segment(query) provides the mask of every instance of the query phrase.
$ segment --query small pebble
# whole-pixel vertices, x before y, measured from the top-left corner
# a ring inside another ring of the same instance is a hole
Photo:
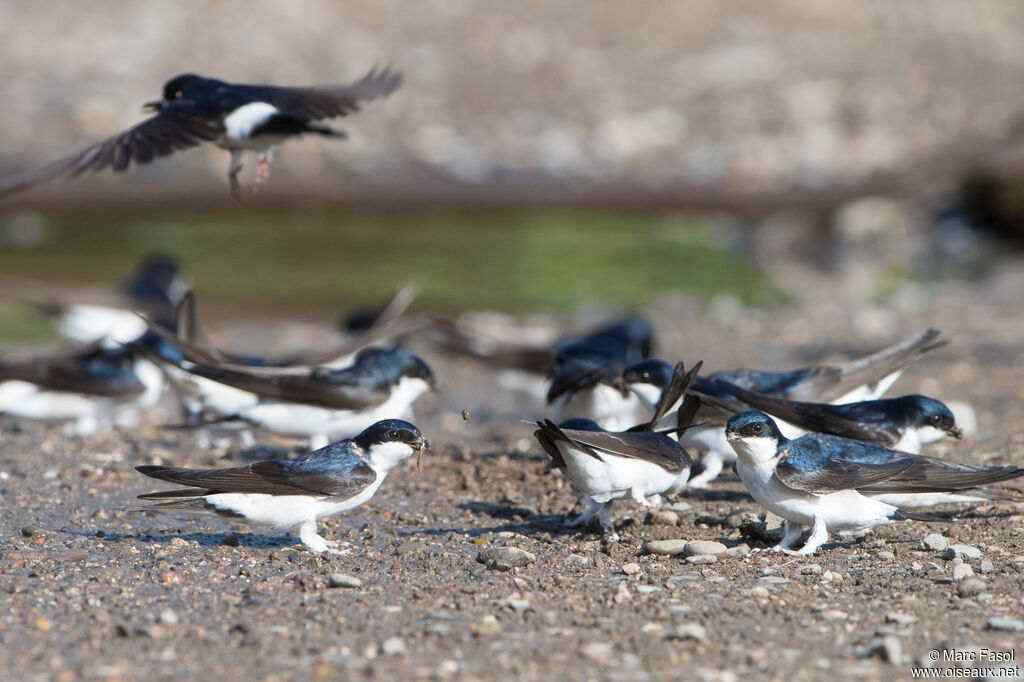
[[[697,555],[689,556],[685,559],[687,563],[695,565],[704,565],[717,563],[718,559],[717,556],[704,554]]]
[[[986,559],[981,561],[979,567],[979,571],[984,574],[993,572],[995,570],[994,565],[992,561]]]
[[[876,554],[877,558],[887,561],[894,561],[896,557],[894,553],[890,551],[881,551]]]
[[[674,511],[667,509],[661,509],[650,513],[647,518],[647,523],[651,525],[678,525],[679,521],[679,515]]]
[[[967,577],[959,583],[957,590],[960,597],[972,597],[982,594],[986,588],[986,583],[982,578],[976,577]]]
[[[701,625],[697,623],[687,623],[678,625],[668,637],[672,639],[684,640],[691,639],[703,643],[707,643],[707,636],[706,629]]]
[[[728,549],[724,544],[714,541],[705,541],[699,540],[687,542],[682,553],[684,557],[705,556],[712,556],[716,557],[725,555]]]
[[[756,586],[746,590],[744,593],[748,596],[757,599],[768,599],[771,594],[769,590],[762,586]]]
[[[730,558],[742,557],[748,555],[750,552],[750,547],[745,543],[729,548],[726,553],[726,556]]]
[[[973,568],[968,564],[960,564],[953,568],[952,576],[955,581],[959,581],[974,575]]]
[[[578,568],[584,568],[592,566],[594,562],[590,557],[578,554],[569,554],[565,559],[565,564],[567,567]]]
[[[829,609],[821,612],[821,616],[823,619],[832,621],[837,620],[845,620],[848,618],[848,614],[842,610],[834,609]]]
[[[640,565],[633,562],[622,564],[621,571],[627,575],[634,575],[639,573],[642,569]]]
[[[638,594],[645,595],[653,594],[655,593],[664,591],[664,588],[654,585],[639,585],[636,587],[636,591]]]
[[[166,625],[173,626],[179,622],[178,618],[176,614],[173,610],[169,609],[164,609],[161,613],[159,618],[160,622]]]
[[[43,534],[45,532],[43,530],[37,527],[31,526],[26,526],[21,528],[21,534],[26,537],[35,537]]]
[[[381,651],[386,655],[392,656],[402,654],[406,652],[407,646],[404,640],[400,637],[396,636],[392,636],[384,641],[381,646]]]
[[[536,556],[531,553],[516,547],[495,547],[482,550],[478,554],[477,561],[486,565],[491,569],[508,571],[512,568],[525,566],[536,562]]]
[[[943,536],[935,532],[924,537],[922,545],[925,549],[937,552],[943,552],[948,548],[949,544],[948,540]]]
[[[493,636],[501,633],[502,628],[496,617],[491,614],[486,614],[481,620],[476,629],[476,634],[479,636]]]
[[[362,586],[362,581],[358,578],[353,576],[340,573],[331,573],[328,577],[328,585],[332,588],[356,588]]]
[[[666,540],[653,540],[646,543],[645,548],[645,552],[649,554],[666,555],[674,555],[682,553],[687,545],[687,541],[682,539],[670,539]]]
[[[1024,621],[1016,619],[1003,617],[994,617],[987,620],[983,629],[989,630],[1006,631],[1011,631],[1015,632],[1024,631]]]
[[[954,545],[949,545],[942,555],[944,559],[951,560],[957,558],[965,560],[971,560],[981,558],[982,552],[978,548],[967,545],[958,544]]]
[[[604,663],[610,660],[613,652],[612,645],[608,643],[599,643],[595,642],[581,646],[580,653],[587,659],[600,663]]]
[[[818,564],[807,564],[800,568],[800,575],[816,575],[822,572],[821,566]]]

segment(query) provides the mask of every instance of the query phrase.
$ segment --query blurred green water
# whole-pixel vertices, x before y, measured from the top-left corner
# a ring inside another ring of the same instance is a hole
[[[242,309],[303,314],[339,311],[347,307],[380,301],[404,281],[414,280],[422,286],[417,308],[447,311],[478,307],[512,311],[567,310],[586,301],[600,301],[627,307],[641,304],[660,292],[685,290],[704,298],[727,292],[751,303],[775,296],[757,270],[721,245],[721,232],[712,218],[686,215],[643,215],[564,209],[439,209],[239,206],[207,210],[173,209],[0,215],[0,273],[71,282],[117,282],[130,273],[141,255],[161,250],[178,256],[191,276],[199,298]],[[13,307],[0,306],[0,337],[38,333],[39,320],[20,317]]]

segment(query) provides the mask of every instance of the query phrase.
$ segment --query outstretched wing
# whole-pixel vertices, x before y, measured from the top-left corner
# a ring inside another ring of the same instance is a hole
[[[359,102],[386,96],[398,88],[402,81],[400,72],[387,67],[379,70],[375,66],[363,78],[349,85],[308,87],[285,87],[254,85],[237,87],[242,90],[247,100],[268,102],[282,112],[309,121],[343,116],[359,110]]]
[[[121,133],[47,165],[0,182],[0,197],[19,191],[40,183],[60,178],[73,178],[85,173],[110,168],[116,172],[125,171],[131,164],[144,165],[153,160],[219,137],[225,131],[220,123],[199,114],[190,102],[182,101],[166,105],[160,113]]]

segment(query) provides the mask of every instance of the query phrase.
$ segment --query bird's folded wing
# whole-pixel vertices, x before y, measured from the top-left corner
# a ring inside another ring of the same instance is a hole
[[[338,410],[358,410],[376,406],[383,402],[390,394],[388,390],[330,380],[330,374],[313,371],[274,374],[265,372],[268,368],[238,367],[231,369],[225,367],[188,362],[184,368],[191,373],[256,394],[262,398],[278,400]]]
[[[538,429],[534,432],[534,436],[545,451],[552,459],[558,468],[565,469],[566,465],[564,458],[555,443],[561,439],[568,440],[557,426],[548,419],[543,422],[537,422]]]
[[[397,89],[401,83],[401,74],[389,67],[381,69],[374,68],[358,81],[347,85],[311,87],[237,86],[245,89],[247,97],[254,101],[263,101],[290,115],[309,120],[318,120],[346,115],[359,110],[359,101],[366,101],[385,96]]]
[[[805,437],[782,447],[775,473],[779,481],[790,488],[816,494],[827,494],[850,489],[858,489],[885,481],[898,475],[913,464],[914,456],[851,440],[841,439],[842,444],[818,434],[812,434],[818,438]]]
[[[697,396],[687,392],[702,367],[702,361],[698,361],[690,370],[686,371],[683,363],[679,362],[675,367],[669,384],[662,393],[646,430],[661,429],[666,426],[674,430],[681,430],[689,426],[700,407],[700,402]],[[674,423],[668,424],[662,424],[665,417],[675,415]]]
[[[796,401],[748,390],[720,379],[721,384],[734,396],[748,405],[796,426],[806,431],[830,434],[847,438],[868,441],[886,446],[896,445],[900,438],[900,433],[895,426],[860,421],[844,417],[831,404]]]
[[[97,367],[95,371],[83,371],[77,364],[89,357],[80,355],[13,362],[0,362],[0,381],[19,380],[38,385],[42,388],[54,391],[77,393],[100,397],[127,399],[139,395],[145,391],[145,387],[130,369],[122,367]]]
[[[179,104],[165,107],[160,113],[119,134],[37,169],[0,181],[0,196],[16,192],[36,184],[62,177],[71,178],[86,172],[98,171],[109,167],[116,171],[124,171],[133,163],[141,165],[179,150],[195,146],[204,141],[214,140],[224,132],[220,123],[197,115],[190,105]]]
[[[864,492],[912,492],[916,493],[960,491],[1013,479],[1024,476],[1024,468],[1011,465],[1001,466],[979,467],[956,464],[924,456],[917,456],[909,467],[893,478],[864,488]]]
[[[136,469],[147,476],[189,487],[193,490],[175,490],[139,495],[143,499],[159,499],[169,497],[181,497],[217,493],[256,493],[274,495],[298,495],[351,496],[364,489],[375,481],[377,475],[371,467],[360,461],[346,467],[315,467],[297,466],[295,462],[285,461],[263,461],[240,467],[201,470],[195,469],[154,466],[140,466]]]
[[[670,472],[679,472],[691,465],[691,460],[686,450],[673,439],[663,434],[647,432],[626,432],[620,433],[561,429],[561,432],[575,443],[597,452],[597,457],[603,452],[622,457],[647,461],[657,465]]]

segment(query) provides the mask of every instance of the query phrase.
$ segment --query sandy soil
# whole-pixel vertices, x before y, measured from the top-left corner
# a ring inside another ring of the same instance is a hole
[[[326,537],[347,543],[347,555],[313,556],[292,538],[267,536],[215,517],[149,516],[126,512],[137,494],[161,487],[133,471],[136,464],[160,462],[207,466],[300,452],[300,446],[260,434],[258,448],[246,452],[235,438],[203,449],[198,435],[159,427],[175,418],[170,408],[137,429],[83,438],[66,438],[59,427],[3,419],[0,492],[4,510],[0,544],[0,677],[25,680],[302,679],[791,679],[906,679],[931,650],[1021,649],[1024,634],[993,618],[1020,619],[1024,600],[1023,504],[1002,504],[963,509],[954,523],[889,526],[855,540],[829,543],[815,557],[799,558],[739,550],[766,546],[755,520],[760,511],[735,480],[678,498],[673,512],[649,518],[628,502],[614,508],[621,541],[607,544],[595,532],[564,527],[574,497],[562,477],[550,471],[523,418],[546,415],[535,398],[499,389],[491,374],[471,361],[448,358],[422,347],[441,380],[443,394],[420,401],[417,422],[434,446],[419,472],[410,464],[396,468],[371,503],[320,525]],[[962,441],[938,444],[930,453],[972,463],[1020,462],[1024,457],[1024,324],[1018,268],[975,284],[905,290],[884,304],[849,308],[821,303],[761,311],[672,300],[653,304],[665,358],[705,361],[709,370],[739,365],[780,368],[867,352],[932,325],[945,329],[952,343],[910,369],[894,390],[968,402],[978,414],[978,432]],[[734,553],[703,565],[643,551],[653,539],[717,540]],[[966,570],[921,543],[932,532],[981,551],[966,562],[977,576],[954,580]],[[482,549],[517,547],[533,555],[534,562],[505,570],[476,561]],[[330,587],[347,576],[359,579],[358,587]]]

